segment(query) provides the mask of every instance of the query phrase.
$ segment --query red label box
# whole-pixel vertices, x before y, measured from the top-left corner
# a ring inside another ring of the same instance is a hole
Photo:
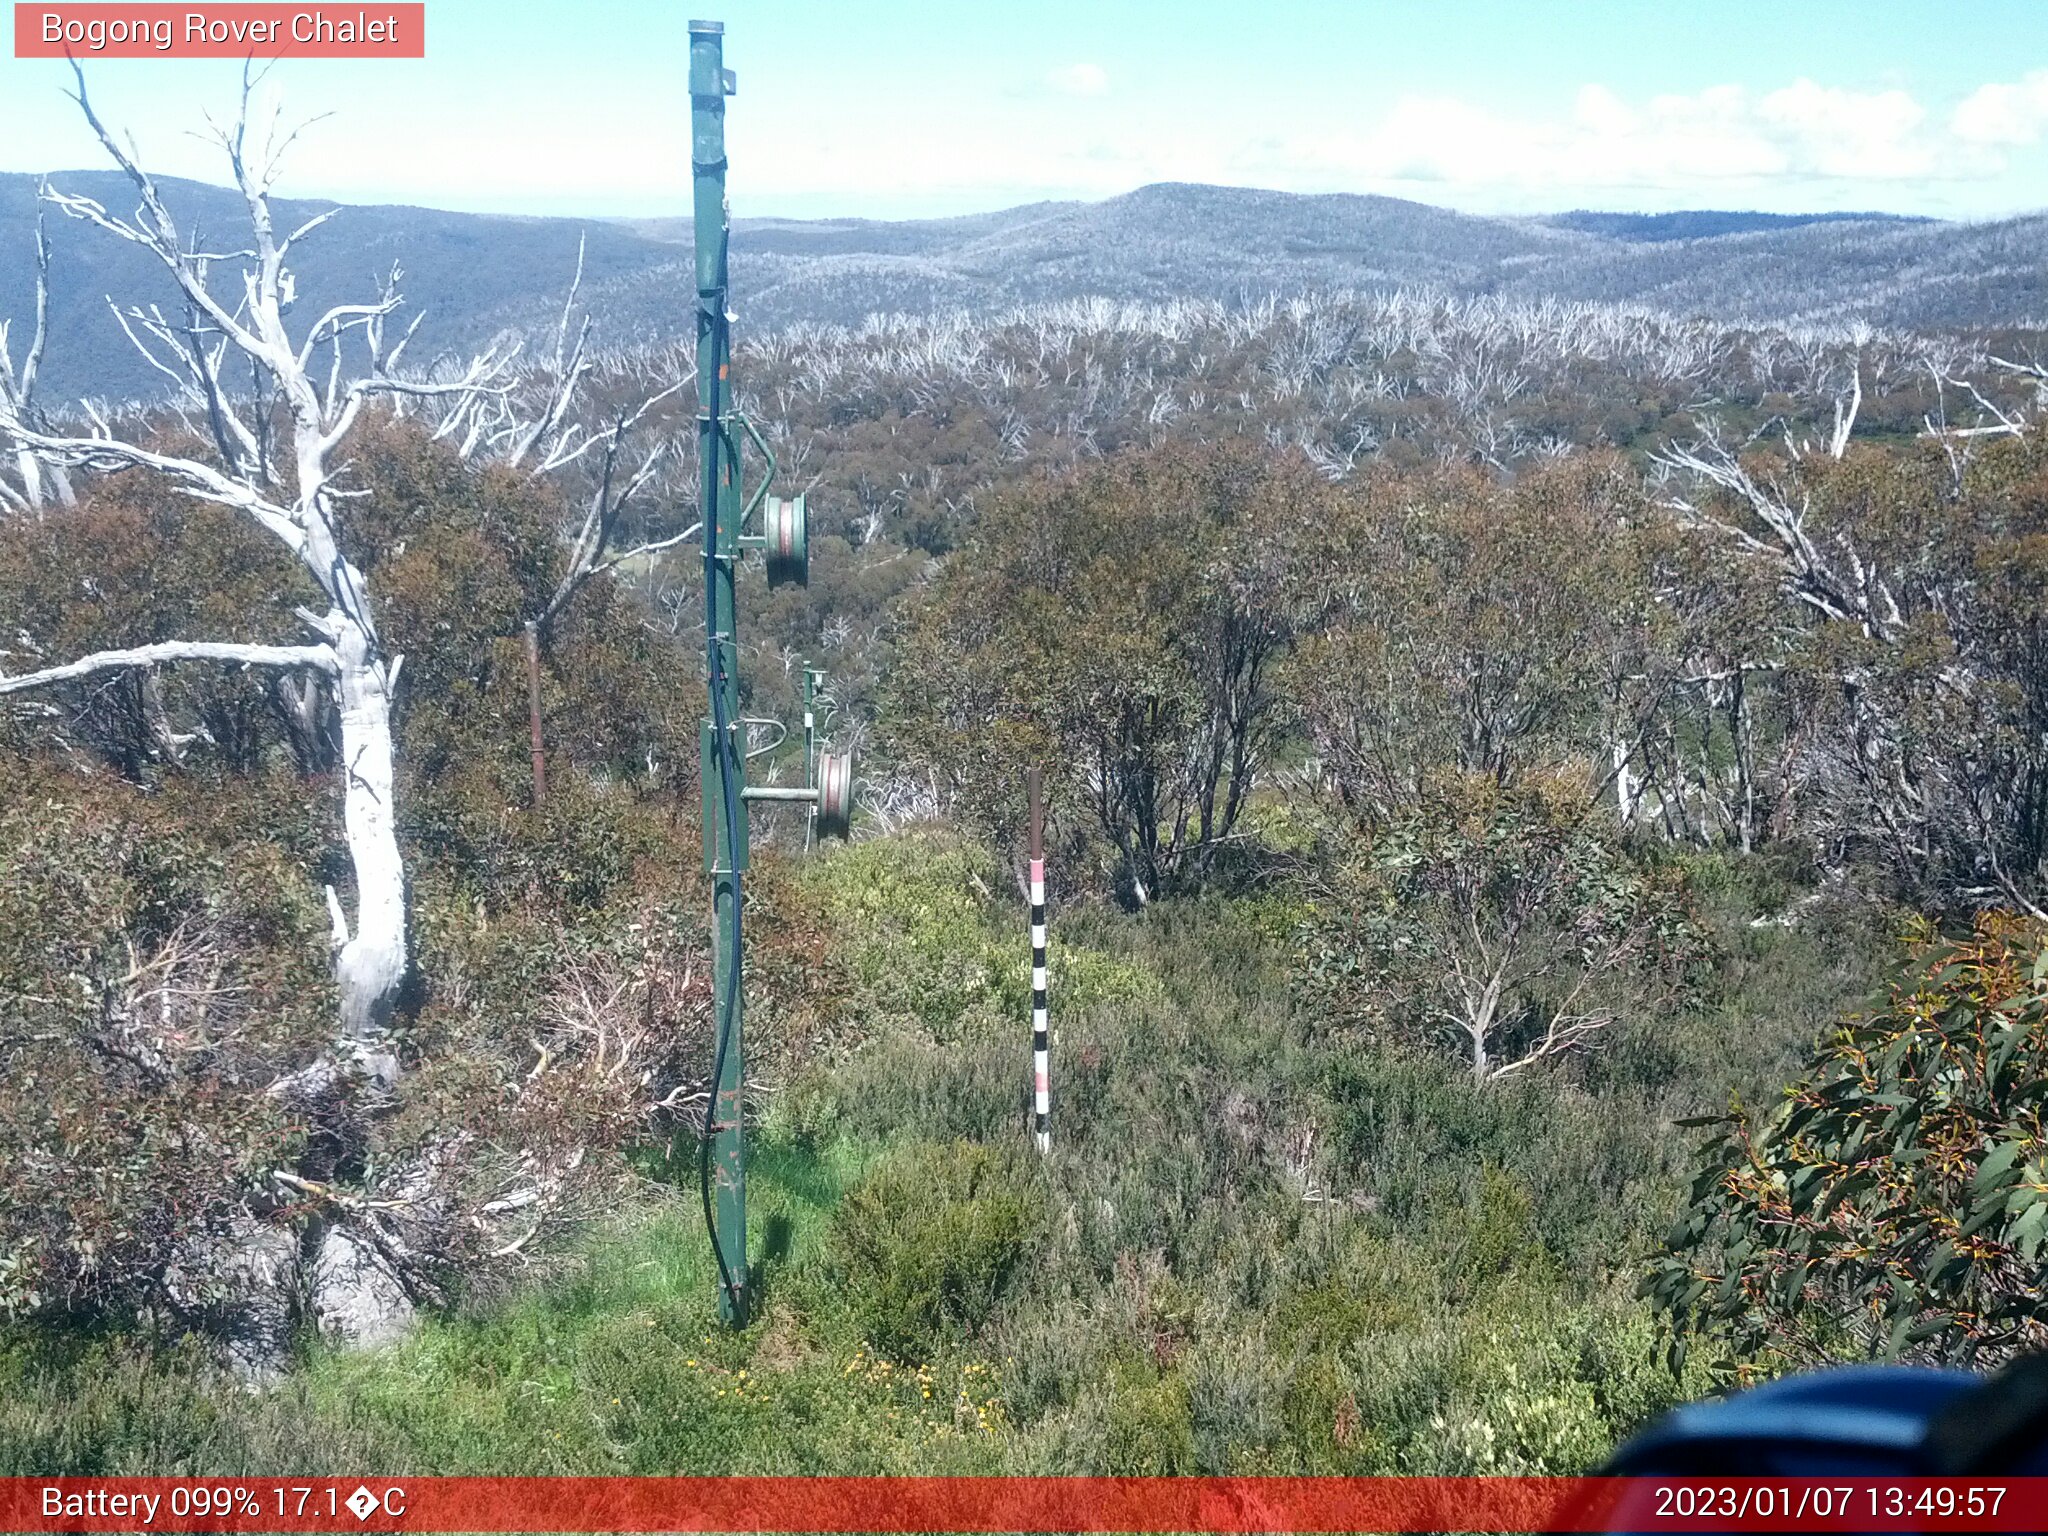
[[[14,53],[17,58],[116,58],[277,57],[418,59],[425,55],[425,3],[367,3],[323,4],[223,3],[184,5],[153,3],[19,3],[14,5]]]
[[[2048,1529],[2048,1478],[1910,1479],[1894,1478],[1174,1477],[530,1477],[377,1477],[109,1478],[0,1478],[0,1532],[258,1533],[598,1532],[855,1533],[1240,1533],[1521,1531],[1526,1532],[2037,1532]]]

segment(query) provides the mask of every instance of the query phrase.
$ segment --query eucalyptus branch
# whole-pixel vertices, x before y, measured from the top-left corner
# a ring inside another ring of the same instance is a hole
[[[64,664],[21,675],[0,675],[0,695],[22,692],[116,669],[148,668],[181,661],[208,661],[278,668],[311,668],[334,676],[340,669],[335,651],[327,645],[285,646],[215,642],[174,641],[98,652]]]

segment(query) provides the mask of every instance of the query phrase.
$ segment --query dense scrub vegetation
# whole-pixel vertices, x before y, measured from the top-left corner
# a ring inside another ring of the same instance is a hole
[[[1285,898],[1164,902],[1137,918],[1095,908],[1058,919],[1061,1117],[1051,1160],[1037,1159],[1020,1127],[1018,912],[995,857],[954,834],[928,830],[831,852],[794,871],[784,903],[823,925],[842,1012],[862,1026],[766,1095],[752,1167],[764,1305],[744,1335],[716,1329],[710,1263],[690,1189],[654,1185],[587,1234],[559,1278],[425,1320],[410,1341],[371,1356],[314,1349],[301,1370],[260,1396],[209,1383],[197,1361],[119,1333],[15,1335],[0,1420],[6,1468],[204,1468],[226,1472],[368,1464],[399,1470],[651,1471],[1506,1471],[1578,1468],[1647,1415],[1708,1383],[1698,1366],[1675,1378],[1654,1355],[1655,1320],[1634,1293],[1647,1231],[1665,1222],[1688,1170],[1670,1118],[1711,1109],[1725,1085],[1759,1096],[1793,1070],[1797,1040],[1859,998],[1877,957],[1850,932],[1750,928],[1769,877],[1715,857],[1695,865],[1721,958],[1693,1007],[1627,1023],[1583,1073],[1481,1085],[1400,1042],[1333,1046],[1287,998],[1295,904]]]
[[[561,589],[580,506],[411,417],[366,417],[352,448],[347,540],[404,674],[394,719],[413,960],[390,1029],[403,1091],[351,1098],[346,1125],[286,1089],[332,1019],[326,919],[342,861],[333,703],[317,679],[204,661],[92,674],[0,700],[0,1312],[0,1469],[1559,1471],[1582,1467],[1658,1408],[1724,1378],[1845,1353],[1997,1359],[2040,1326],[2012,1279],[2039,1248],[2035,918],[2048,898],[2048,704],[2040,655],[2048,465],[2026,378],[1984,378],[1973,406],[2014,425],[1961,437],[1946,416],[1982,339],[1746,332],[1615,311],[1391,298],[1249,309],[1074,307],[986,328],[926,321],[780,336],[742,359],[752,405],[821,512],[809,588],[743,587],[750,713],[787,712],[803,659],[831,666],[837,737],[865,750],[869,804],[853,847],[800,860],[795,825],[766,818],[748,906],[760,1310],[744,1334],[719,1334],[692,1184],[709,1044],[695,775],[701,656],[687,552],[598,571],[535,638],[549,784],[534,796],[525,626]],[[135,475],[80,475],[77,503],[0,521],[0,671],[190,632],[287,640],[305,575],[234,519]],[[410,1333],[370,1354],[291,1306],[260,1321],[297,1367],[253,1396],[217,1371],[248,1340],[237,1268],[345,1213],[401,1255]],[[1053,842],[1057,1137],[1042,1161],[1021,1133],[1029,979],[1016,881],[1025,762],[1047,768]],[[655,351],[597,370],[603,409],[669,366]],[[1909,979],[1897,938],[1961,944]],[[1697,1156],[1681,1122],[1725,1115]]]
[[[692,863],[675,858],[677,795],[695,784],[691,707],[672,684],[678,655],[618,589],[588,588],[557,628],[542,680],[549,726],[566,772],[542,808],[530,804],[526,675],[517,619],[549,581],[550,505],[513,477],[470,474],[448,453],[403,432],[370,439],[358,464],[376,507],[356,523],[357,560],[389,593],[383,623],[414,660],[402,721],[401,835],[414,850],[415,968],[398,1043],[417,1074],[406,1099],[345,1126],[310,1118],[275,1086],[309,1054],[333,1008],[322,887],[346,881],[334,802],[305,792],[341,773],[329,701],[288,674],[262,678],[235,666],[154,669],[60,686],[7,717],[0,861],[0,981],[15,1088],[0,1100],[0,1137],[15,1175],[0,1212],[5,1307],[17,1316],[99,1318],[200,1315],[216,1239],[346,1195],[340,1184],[382,1193],[420,1147],[437,1149],[390,1224],[424,1261],[415,1280],[444,1300],[551,1231],[571,1224],[625,1175],[612,1152],[650,1132],[645,1104],[691,1082],[706,984]],[[220,512],[193,511],[145,480],[110,479],[59,518],[11,523],[0,538],[0,603],[39,650],[147,642],[208,605],[227,634],[260,639],[306,598],[292,564]],[[458,1218],[535,1179],[542,1192],[482,1223]]]

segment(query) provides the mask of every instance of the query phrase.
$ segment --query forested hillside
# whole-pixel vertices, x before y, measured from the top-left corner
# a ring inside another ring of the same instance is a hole
[[[951,219],[916,221],[739,219],[733,235],[737,303],[751,331],[807,324],[858,326],[874,315],[964,313],[985,321],[1017,306],[1090,298],[1151,302],[1209,299],[1237,304],[1346,291],[1424,290],[1458,300],[1485,296],[1610,303],[1732,322],[1980,327],[2048,322],[2040,262],[2041,217],[1971,225],[1873,215],[1798,218],[1715,212],[1639,217],[1578,213],[1537,220],[1476,217],[1390,197],[1307,196],[1240,188],[1160,184],[1097,203],[1046,203]],[[464,354],[507,332],[544,342],[585,242],[586,288],[610,345],[685,335],[688,220],[586,221],[476,216],[413,208],[349,207],[323,228],[296,271],[309,308],[402,265],[410,299],[433,317],[437,348]],[[66,222],[52,228],[57,258],[48,387],[58,395],[120,398],[161,392],[163,379],[135,356],[105,304],[147,278],[148,256]],[[36,179],[0,174],[0,313],[27,313]],[[235,229],[240,201],[229,190],[166,179],[163,196],[182,222],[200,232]],[[55,173],[52,184],[123,210],[131,201],[117,172]],[[332,204],[279,199],[279,219],[304,220]]]
[[[734,255],[760,314],[732,366],[740,403],[812,510],[808,584],[739,583],[745,714],[792,720],[805,664],[826,668],[825,730],[863,764],[851,845],[808,849],[797,815],[763,812],[747,886],[747,1012],[757,1308],[745,1329],[720,1330],[696,1184],[712,1067],[698,722],[705,706],[693,363],[653,313],[676,302],[665,228],[594,236],[566,309],[572,231],[518,222],[527,289],[473,258],[484,300],[411,323],[342,218],[308,234],[302,292],[276,243],[311,211],[276,207],[234,303],[140,181],[53,226],[52,293],[114,287],[140,339],[188,380],[160,406],[77,408],[54,309],[48,372],[29,388],[35,305],[12,300],[0,438],[0,1471],[1556,1473],[1583,1469],[1669,1403],[1818,1360],[1890,1357],[1987,1365],[2044,1341],[2041,1044],[2048,997],[2048,387],[2019,228],[1829,221],[1674,241],[1467,219],[1410,204],[1174,188],[935,226],[756,227]],[[1027,766],[1047,782],[1055,1111],[1048,1155],[1025,1131],[1031,981],[1022,874]],[[955,312],[826,323],[842,262],[979,295]],[[1727,302],[1609,305],[1538,285],[1547,270]],[[408,270],[478,225],[390,214]],[[751,776],[788,783],[802,740],[759,725]],[[553,311],[517,358],[476,348],[543,295]],[[1303,293],[1238,292],[1284,255]]]

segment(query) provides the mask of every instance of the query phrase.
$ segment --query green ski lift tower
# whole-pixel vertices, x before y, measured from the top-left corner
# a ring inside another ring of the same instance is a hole
[[[706,869],[713,886],[713,1090],[700,1150],[700,1190],[718,1274],[720,1319],[736,1329],[747,1322],[746,1197],[743,1122],[742,952],[743,884],[749,849],[748,805],[761,800],[805,803],[809,835],[845,837],[849,829],[853,776],[850,756],[815,749],[808,716],[823,674],[805,669],[805,782],[802,786],[746,785],[750,721],[740,714],[736,602],[738,566],[744,550],[761,549],[770,585],[808,582],[808,534],[805,498],[770,495],[777,463],[765,438],[734,404],[728,281],[729,214],[726,195],[725,98],[735,92],[735,76],[723,66],[723,23],[698,20],[689,23],[696,315],[697,437],[704,564],[708,710],[699,737]],[[752,495],[742,496],[742,438],[754,446],[764,462]]]

